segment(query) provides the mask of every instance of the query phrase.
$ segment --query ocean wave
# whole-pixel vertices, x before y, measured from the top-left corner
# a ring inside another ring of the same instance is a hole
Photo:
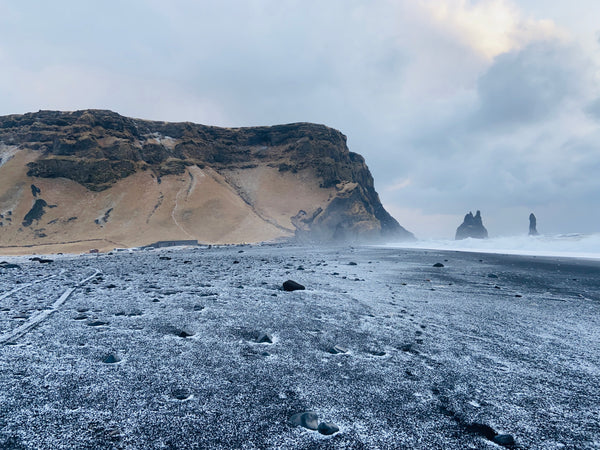
[[[527,255],[571,257],[600,259],[600,233],[590,234],[582,234],[572,233],[568,234],[529,236],[525,235],[484,239],[444,240],[422,240],[410,242],[387,243],[385,247],[400,248],[411,248],[445,250],[490,253]]]

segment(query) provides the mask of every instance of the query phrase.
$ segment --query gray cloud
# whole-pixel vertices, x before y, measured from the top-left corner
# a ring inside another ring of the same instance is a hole
[[[587,83],[584,63],[578,60],[578,49],[555,42],[538,42],[528,46],[522,50],[499,55],[492,66],[478,81],[477,90],[481,104],[475,115],[475,122],[483,126],[501,127],[512,126],[525,126],[530,123],[548,118],[560,110],[565,101],[581,95],[583,89],[582,82]]]
[[[53,2],[0,2],[0,113],[7,114],[43,109],[109,108],[126,115],[159,120],[188,120],[215,125],[242,126],[304,121],[323,123],[347,133],[349,147],[365,156],[386,206],[405,215],[418,210],[412,231],[450,236],[467,210],[482,209],[494,235],[520,231],[521,217],[535,207],[545,230],[570,231],[569,217],[580,214],[600,197],[597,175],[600,154],[597,150],[600,88],[595,77],[594,55],[577,44],[548,39],[532,39],[489,60],[468,43],[460,29],[440,25],[417,1],[403,0],[397,2],[262,0],[243,2],[228,0],[217,2],[138,0],[91,3],[60,0]],[[597,231],[600,218],[589,211],[582,231]],[[448,220],[433,227],[426,220]],[[409,217],[398,216],[400,223],[412,223]],[[596,46],[594,29],[589,39]],[[545,1],[535,7],[544,10]]]

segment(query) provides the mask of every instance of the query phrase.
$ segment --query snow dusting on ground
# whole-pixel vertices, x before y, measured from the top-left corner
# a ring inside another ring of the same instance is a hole
[[[361,247],[318,248],[265,245],[203,248],[161,249],[110,254],[51,256],[32,261],[27,257],[6,257],[0,267],[0,448],[503,448],[600,448],[600,262],[591,260],[498,255],[435,250]],[[287,293],[281,286],[289,278],[307,288]]]

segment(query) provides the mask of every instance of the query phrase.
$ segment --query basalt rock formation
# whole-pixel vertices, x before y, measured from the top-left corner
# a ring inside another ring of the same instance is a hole
[[[374,188],[373,179],[362,157],[348,150],[345,135],[323,125],[300,123],[267,127],[223,128],[187,123],[170,123],[127,118],[111,111],[84,110],[72,112],[45,111],[0,117],[0,247],[86,242],[80,246],[106,247],[143,245],[157,240],[194,239],[208,243],[254,242],[295,236],[301,239],[318,241],[366,239],[412,239],[412,235],[398,224],[383,207]]]
[[[488,233],[486,229],[483,225],[481,215],[479,209],[473,217],[472,211],[466,214],[463,222],[457,229],[455,239],[458,240],[469,238],[485,239],[488,237]]]
[[[535,236],[539,235],[538,231],[537,230],[537,221],[535,216],[532,212],[529,217],[529,235],[531,236]]]

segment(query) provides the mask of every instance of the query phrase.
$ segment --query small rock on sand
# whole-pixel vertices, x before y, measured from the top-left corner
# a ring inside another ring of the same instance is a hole
[[[273,339],[271,335],[267,333],[260,333],[257,339],[256,340],[257,343],[273,343]]]
[[[332,354],[340,354],[347,353],[348,351],[348,349],[339,345],[334,345],[334,346],[328,349],[328,352]]]
[[[491,440],[497,444],[503,446],[513,446],[515,445],[515,441],[513,436],[509,434],[498,434]]]
[[[318,417],[316,413],[308,411],[306,412],[298,413],[293,415],[290,419],[290,423],[295,426],[301,426],[308,429],[313,430],[318,430]]]
[[[113,354],[110,354],[103,359],[103,363],[108,364],[112,364],[120,362],[121,360],[117,355]]]
[[[433,267],[439,268],[444,267],[444,264],[438,262],[438,263],[433,264]]]
[[[318,432],[324,435],[331,435],[336,433],[339,431],[339,427],[332,423],[328,422],[323,422],[318,425]]]
[[[304,286],[292,280],[288,280],[283,283],[283,287],[284,291],[286,291],[305,290]]]

